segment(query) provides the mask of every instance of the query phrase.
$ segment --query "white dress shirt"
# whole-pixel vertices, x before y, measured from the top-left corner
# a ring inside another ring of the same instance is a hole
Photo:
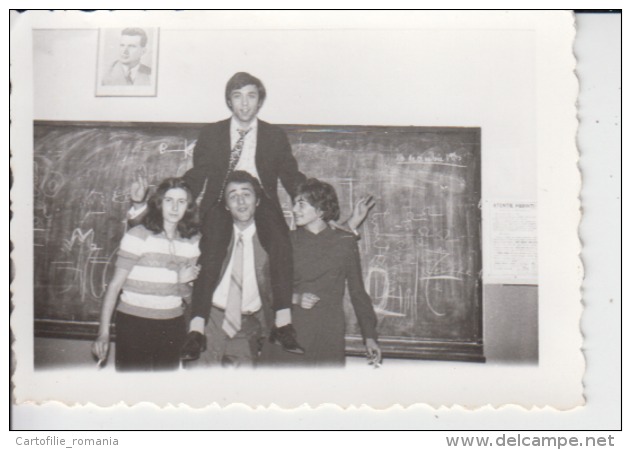
[[[242,307],[241,310],[243,314],[251,314],[258,311],[262,305],[256,275],[253,242],[253,238],[256,232],[256,225],[253,223],[244,230],[240,230],[233,224],[234,244],[236,244],[240,232],[243,240],[243,265]],[[233,245],[230,254],[230,258],[220,282],[214,292],[212,301],[212,305],[225,310],[227,304],[234,257],[237,245]]]
[[[244,248],[244,270],[243,291],[242,314],[250,314],[257,311],[262,307],[262,303],[258,287],[255,264],[253,242],[253,238],[256,232],[256,227],[254,223],[244,230],[240,230],[233,224],[233,231],[235,238],[235,244],[238,237],[238,233],[242,233]],[[236,245],[233,244],[230,255],[230,259],[222,278],[213,295],[212,305],[224,309],[225,309],[227,302],[232,266]],[[275,326],[280,327],[291,323],[291,310],[288,308],[276,311],[275,320]],[[205,322],[202,317],[196,316],[191,321],[189,328],[190,331],[196,331],[203,334]]]
[[[132,83],[135,82],[140,66],[140,64],[136,64],[133,68],[129,69],[125,66],[125,72],[126,76],[130,78],[132,81]]]

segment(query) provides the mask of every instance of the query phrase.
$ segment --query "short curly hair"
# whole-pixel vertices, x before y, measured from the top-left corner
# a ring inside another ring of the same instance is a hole
[[[264,193],[262,188],[258,179],[246,171],[240,170],[235,170],[228,175],[225,181],[224,190],[220,203],[225,207],[227,203],[226,197],[227,193],[227,188],[230,183],[249,183],[253,187],[255,195],[257,200],[259,200],[263,197]]]
[[[322,212],[322,219],[327,222],[334,220],[338,220],[340,215],[339,201],[335,190],[333,186],[314,178],[309,178],[298,186],[294,200],[301,195],[310,205]]]

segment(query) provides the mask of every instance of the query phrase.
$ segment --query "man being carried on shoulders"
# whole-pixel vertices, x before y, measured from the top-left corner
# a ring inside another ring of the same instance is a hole
[[[293,199],[297,186],[307,179],[299,170],[286,134],[281,128],[258,119],[258,114],[266,98],[266,89],[259,79],[245,72],[239,72],[232,76],[226,85],[225,94],[226,103],[232,114],[231,118],[204,126],[200,132],[193,154],[193,167],[184,176],[196,198],[201,195],[200,211],[202,238],[200,242],[200,259],[201,271],[193,289],[192,306],[192,315],[209,320],[213,294],[218,286],[222,267],[226,258],[233,231],[233,219],[230,213],[222,204],[229,175],[235,171],[245,171],[261,182],[262,192],[254,217],[257,235],[261,245],[268,255],[274,322],[270,335],[270,341],[281,346],[286,352],[303,353],[291,322],[293,259],[288,227],[278,197],[277,190],[278,180]],[[182,356],[185,361],[199,358],[203,343],[200,333],[190,332]],[[348,220],[348,226],[354,230],[362,222],[373,200],[369,197],[359,201],[361,214]]]

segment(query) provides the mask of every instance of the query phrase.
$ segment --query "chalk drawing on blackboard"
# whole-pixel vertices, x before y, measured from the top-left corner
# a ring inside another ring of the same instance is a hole
[[[409,357],[440,356],[478,360],[482,357],[480,203],[480,129],[470,128],[284,126],[302,173],[331,183],[337,190],[343,217],[349,216],[355,201],[367,194],[373,195],[377,204],[361,229],[360,250],[365,284],[379,317],[379,337],[386,354]],[[126,228],[125,219],[135,170],[144,170],[152,187],[167,177],[183,175],[192,165],[195,142],[201,126],[197,124],[130,124],[96,123],[80,124],[40,122],[35,125],[34,229],[35,243],[35,319],[93,324],[98,318],[101,299],[113,267],[113,258]],[[351,310],[347,324],[347,351],[362,351],[359,330]],[[279,195],[285,218],[293,229],[292,202],[280,186]]]
[[[158,148],[160,154],[169,153],[183,153],[182,158],[192,158],[193,154],[194,147],[196,140],[189,144],[185,138],[183,145],[175,147],[171,146],[166,142],[161,142]]]
[[[66,293],[74,289],[78,289],[80,302],[85,302],[87,297],[95,299],[101,299],[105,292],[111,274],[109,270],[114,256],[117,252],[117,248],[109,255],[104,255],[103,250],[94,241],[94,229],[84,231],[76,227],[68,239],[64,239],[62,245],[62,254],[67,257],[60,260],[51,261],[52,273],[52,279],[59,281],[53,286],[58,294]]]
[[[41,156],[36,156],[34,159],[34,187],[38,192],[47,197],[55,197],[65,183],[65,178],[63,174],[51,168],[53,164],[49,159]]]
[[[82,210],[86,211],[81,221],[80,220],[80,225],[82,226],[87,222],[92,219],[92,216],[97,216],[105,214],[105,207],[104,194],[100,192],[92,190],[90,191],[85,199]]]

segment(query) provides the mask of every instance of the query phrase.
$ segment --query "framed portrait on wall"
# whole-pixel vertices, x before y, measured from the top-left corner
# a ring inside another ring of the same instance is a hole
[[[159,45],[159,28],[128,27],[126,28],[102,28],[99,32],[99,39],[96,82],[96,96],[156,96],[157,92],[158,51]]]

